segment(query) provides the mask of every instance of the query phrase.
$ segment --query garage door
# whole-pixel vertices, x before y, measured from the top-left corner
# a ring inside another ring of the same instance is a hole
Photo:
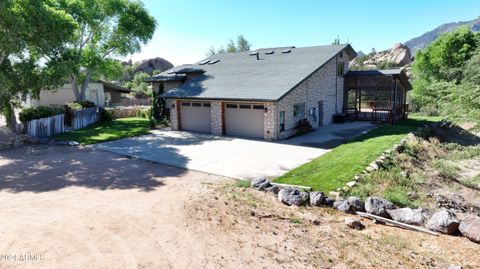
[[[227,103],[225,109],[225,131],[227,135],[247,137],[258,138],[264,138],[264,105],[245,104],[241,104]]]
[[[211,121],[210,102],[181,102],[181,115],[180,119],[181,123],[181,129],[186,131],[190,131],[207,133],[211,133]]]

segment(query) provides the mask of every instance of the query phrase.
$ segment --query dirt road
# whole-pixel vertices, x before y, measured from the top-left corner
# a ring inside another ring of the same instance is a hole
[[[251,190],[237,187],[230,179],[122,157],[111,153],[66,147],[46,147],[34,149],[23,149],[0,152],[0,202],[2,206],[0,221],[0,268],[425,268],[445,264],[463,264],[465,269],[480,267],[479,246],[463,238],[444,236],[436,237],[369,223],[364,231],[355,231],[343,226],[345,215],[329,209],[290,208],[277,203],[274,198]]]

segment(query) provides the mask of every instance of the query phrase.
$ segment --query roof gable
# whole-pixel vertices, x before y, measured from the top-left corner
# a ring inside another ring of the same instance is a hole
[[[218,54],[191,65],[175,67],[160,74],[159,77],[166,74],[172,74],[187,67],[193,69],[203,69],[204,73],[165,93],[161,96],[169,98],[190,98],[244,100],[278,100],[333,58],[340,52],[345,50],[349,59],[355,55],[354,50],[348,45],[331,45],[300,48],[282,48],[260,49],[255,53],[249,52]],[[156,78],[152,76],[151,81]]]

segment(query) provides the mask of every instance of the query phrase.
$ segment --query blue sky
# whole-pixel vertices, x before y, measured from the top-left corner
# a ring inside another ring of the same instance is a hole
[[[338,35],[343,43],[349,42],[357,50],[369,52],[373,46],[377,51],[389,48],[397,42],[404,42],[436,27],[443,23],[470,20],[480,16],[480,0],[366,0],[362,1],[346,0],[341,1],[325,0],[298,0],[294,1],[252,0],[235,1],[217,0],[143,0],[146,7],[157,20],[158,24],[154,37],[149,44],[144,47],[140,53],[127,57],[135,61],[147,58],[162,57],[176,65],[195,62],[204,58],[207,50],[213,45],[217,47],[224,44],[230,39],[235,39],[237,35],[242,34],[253,44],[253,48],[284,46],[294,45],[298,47],[330,44]]]

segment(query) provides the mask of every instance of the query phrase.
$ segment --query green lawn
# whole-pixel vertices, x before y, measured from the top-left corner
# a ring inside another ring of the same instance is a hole
[[[328,192],[343,186],[346,182],[351,181],[354,176],[359,173],[370,163],[378,158],[382,152],[393,147],[393,145],[397,143],[409,132],[426,123],[440,120],[440,118],[413,116],[397,125],[383,125],[359,137],[352,141],[334,148],[333,150],[305,164],[290,171],[274,180],[275,182],[307,186],[311,186],[313,189]]]
[[[101,122],[84,128],[69,132],[63,133],[52,138],[58,141],[76,141],[85,145],[120,139],[123,138],[141,135],[149,133],[150,125],[149,120],[144,118],[124,118],[106,122]]]

